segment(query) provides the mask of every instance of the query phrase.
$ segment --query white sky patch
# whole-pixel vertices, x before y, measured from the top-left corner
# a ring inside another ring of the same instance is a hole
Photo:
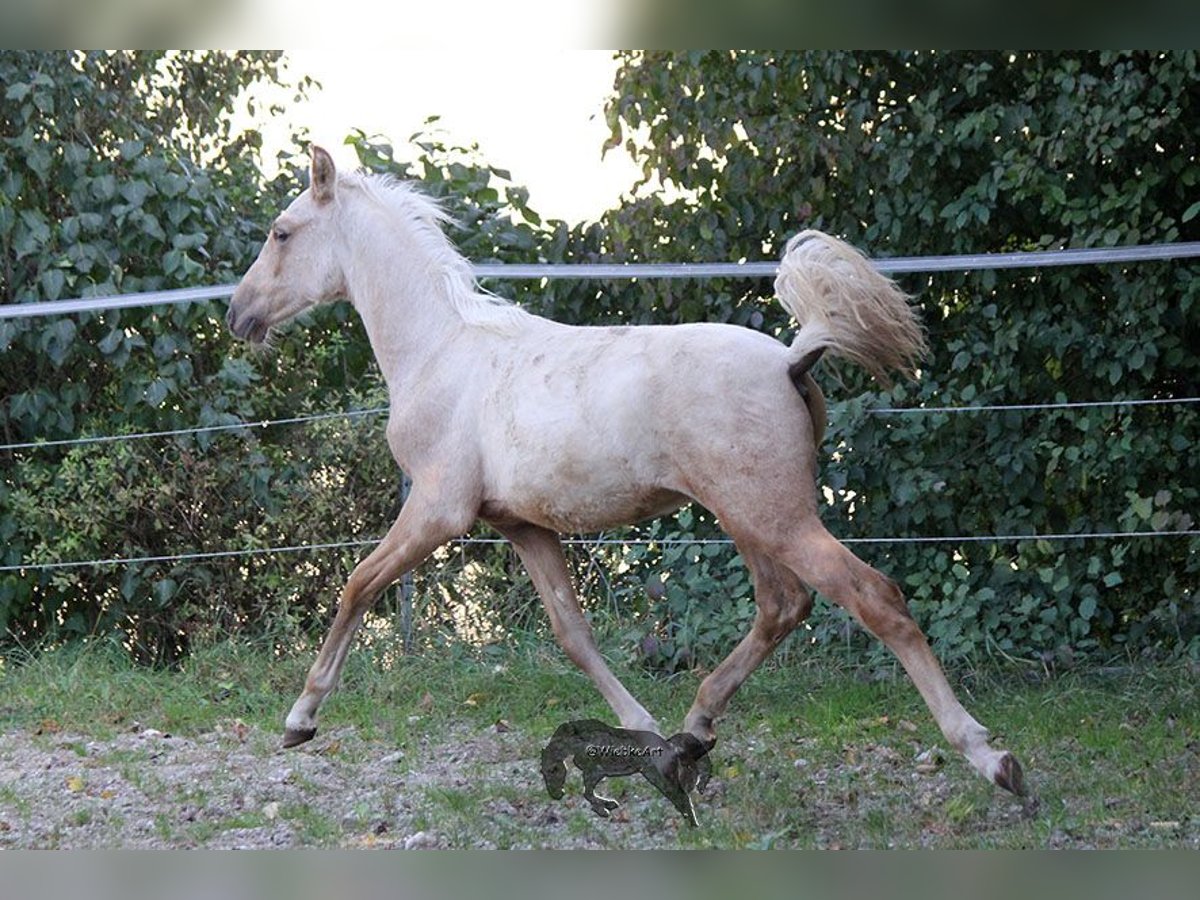
[[[357,166],[355,155],[342,141],[354,128],[389,138],[401,159],[415,158],[420,151],[404,146],[430,115],[441,116],[435,127],[451,142],[464,145],[478,142],[484,160],[511,171],[514,181],[531,189],[531,206],[543,216],[574,222],[595,218],[635,184],[640,171],[621,147],[602,156],[601,149],[608,135],[602,108],[612,89],[616,66],[611,51],[557,50],[451,54],[443,50],[406,50],[335,49],[287,51],[292,76],[310,75],[323,85],[306,103],[293,103],[290,95],[277,95],[287,109],[286,119],[270,120],[262,103],[254,120],[239,118],[238,125],[253,125],[263,132],[268,159],[282,146],[291,128],[306,126],[313,140],[330,151],[339,166]]]
[[[514,181],[529,188],[532,207],[543,216],[572,222],[595,218],[635,184],[640,172],[622,148],[600,155],[608,133],[602,110],[617,70],[612,51],[586,48],[605,43],[614,30],[614,5],[604,0],[457,0],[453,3],[349,0],[330,5],[295,0],[249,0],[233,33],[241,46],[292,46],[287,55],[293,76],[310,75],[323,85],[306,103],[294,104],[289,93],[276,95],[287,109],[285,121],[270,121],[264,103],[252,120],[239,115],[237,124],[259,128],[264,136],[269,161],[294,126],[306,126],[313,140],[330,151],[339,166],[357,166],[357,159],[343,141],[354,128],[390,138],[399,159],[413,158],[419,153],[404,146],[430,115],[441,116],[437,126],[449,142],[466,145],[477,142],[485,161],[512,172]]]

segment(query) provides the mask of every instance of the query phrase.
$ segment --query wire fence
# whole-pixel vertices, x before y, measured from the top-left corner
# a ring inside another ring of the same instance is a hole
[[[1200,242],[1122,247],[926,257],[906,257],[872,260],[878,271],[891,274],[1129,263],[1200,257]],[[741,262],[735,263],[628,264],[475,264],[476,278],[535,279],[764,278],[776,275],[778,262]],[[234,291],[234,284],[0,306],[0,320],[208,301],[228,298]],[[382,415],[389,407],[377,407],[265,420],[217,424],[162,430],[0,444],[0,451],[32,450],[123,441],[177,437]],[[119,565],[190,562],[288,553],[354,549],[376,544],[379,537],[336,542],[195,552],[175,554],[11,564],[0,566],[0,572],[26,572]],[[1200,529],[1136,531],[1101,531],[1082,533],[862,537],[843,539],[846,544],[908,544],[1098,540],[1200,536]],[[1131,407],[1200,404],[1200,396],[1160,398],[1134,398],[1092,401],[874,408],[865,411],[872,415],[950,414],[1020,411],[1026,412],[1107,407]],[[730,539],[578,538],[563,540],[568,545],[599,547],[611,545],[732,545]],[[454,542],[458,545],[507,543],[500,539],[467,537]]]

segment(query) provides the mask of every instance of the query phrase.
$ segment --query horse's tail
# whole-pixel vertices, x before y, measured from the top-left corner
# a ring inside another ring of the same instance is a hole
[[[879,273],[866,257],[850,245],[816,230],[805,230],[789,240],[775,282],[776,296],[801,327],[792,345],[789,373],[796,384],[825,350],[859,364],[884,385],[890,382],[888,370],[897,370],[909,378],[914,378],[917,363],[927,350],[923,331],[907,296],[891,280]]]

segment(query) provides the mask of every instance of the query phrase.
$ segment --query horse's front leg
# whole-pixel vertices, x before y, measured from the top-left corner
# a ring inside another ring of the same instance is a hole
[[[596,645],[589,625],[580,609],[560,540],[554,532],[529,524],[493,526],[511,541],[526,568],[543,602],[557,640],[570,659],[591,678],[625,729],[660,732],[655,720],[610,671]]]
[[[445,509],[427,500],[417,485],[398,518],[381,542],[354,569],[344,588],[333,624],[316,660],[309,671],[303,691],[292,707],[286,719],[283,747],[292,747],[310,740],[316,733],[318,708],[336,684],[354,635],[371,603],[388,585],[419,564],[436,548],[467,530],[473,515],[448,516]]]

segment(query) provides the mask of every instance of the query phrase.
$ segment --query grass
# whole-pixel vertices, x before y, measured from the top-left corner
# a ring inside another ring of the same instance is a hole
[[[498,722],[521,752],[494,759],[471,753],[443,766],[462,777],[418,782],[416,825],[435,831],[452,846],[652,846],[752,848],[791,847],[1171,847],[1200,845],[1200,696],[1195,670],[1181,666],[1133,670],[1118,676],[1077,672],[1045,680],[1014,671],[988,670],[954,678],[967,707],[1021,758],[1040,805],[1026,808],[976,777],[942,739],[912,686],[903,678],[880,680],[815,661],[763,669],[736,696],[713,755],[714,783],[697,801],[700,829],[683,828],[672,808],[641,780],[616,779],[602,788],[625,802],[612,822],[596,818],[581,800],[577,773],[569,780],[567,799],[554,804],[537,788],[535,755],[557,725],[571,718],[612,717],[590,684],[552,648],[519,647],[506,657],[482,659],[463,654],[406,658],[398,666],[367,648],[352,654],[340,689],[322,709],[322,731],[355,736],[329,749],[356,764],[370,764],[398,750],[396,777],[418,774],[455,735],[494,731]],[[256,648],[231,644],[198,651],[179,671],[144,670],[105,650],[57,651],[2,664],[3,728],[72,734],[71,747],[128,730],[133,722],[181,736],[203,735],[234,719],[265,735],[275,734],[310,661],[306,653],[278,660]],[[351,829],[386,819],[388,812],[363,803],[343,819],[300,802],[277,810],[304,846],[337,846]],[[665,723],[680,722],[699,681],[695,674],[666,679],[635,671],[617,671],[620,678]],[[200,845],[220,830],[262,826],[264,817],[257,812],[181,828],[164,819],[163,834]],[[0,791],[0,807],[20,811],[23,800],[8,787]],[[108,761],[140,771],[142,759],[122,750]],[[153,790],[154,776],[141,770],[143,790]],[[77,811],[78,825],[87,824],[93,814]]]

